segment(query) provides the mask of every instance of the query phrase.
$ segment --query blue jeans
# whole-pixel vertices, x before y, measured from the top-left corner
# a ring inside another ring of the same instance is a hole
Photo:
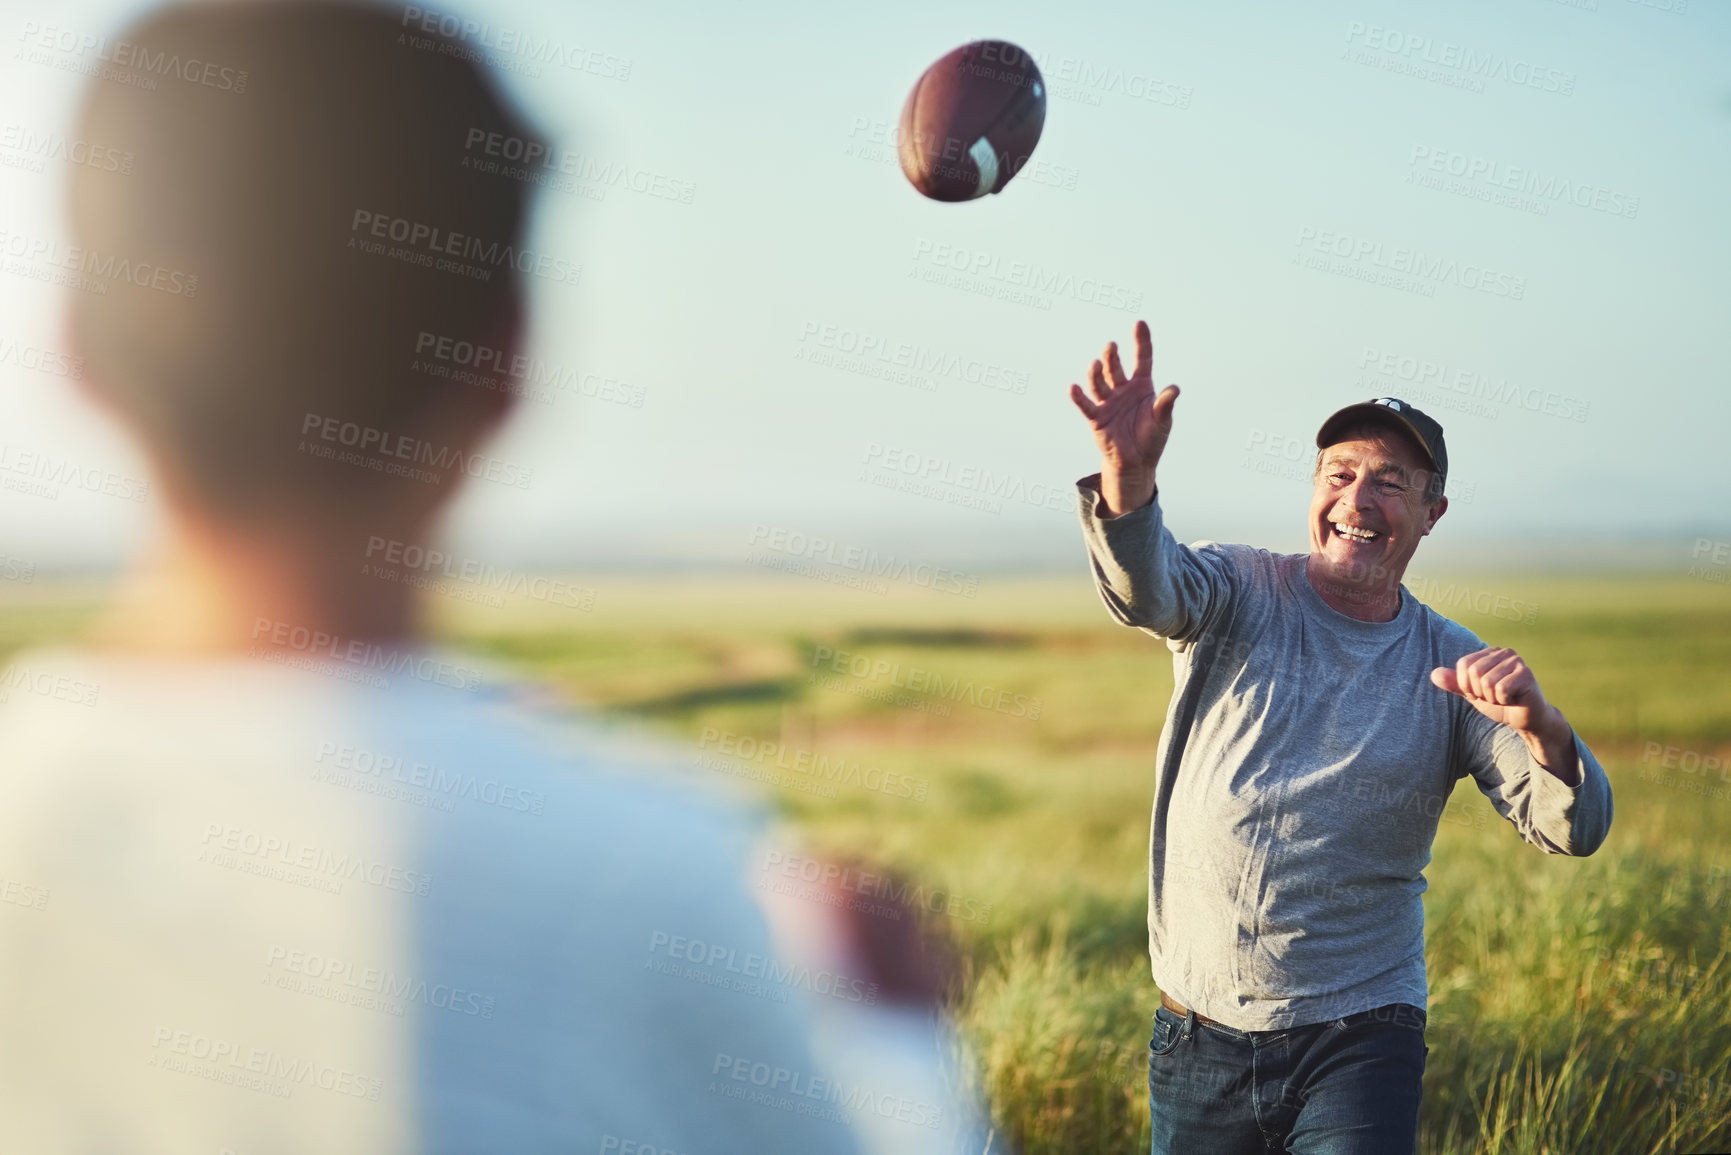
[[[1149,1051],[1149,1083],[1153,1155],[1410,1155],[1415,1147],[1422,1078],[1428,1049],[1423,1042],[1425,1011],[1405,1004],[1393,1004],[1340,1019],[1278,1031],[1243,1031],[1198,1022],[1193,1012],[1182,1017],[1163,1007],[1157,1011]]]

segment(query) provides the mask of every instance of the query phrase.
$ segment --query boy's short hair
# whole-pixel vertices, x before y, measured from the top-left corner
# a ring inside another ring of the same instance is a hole
[[[148,14],[118,36],[155,82],[153,90],[93,78],[81,105],[78,134],[136,155],[131,173],[78,167],[71,179],[71,225],[84,263],[124,262],[135,274],[108,278],[105,293],[74,293],[71,332],[95,382],[210,512],[234,517],[347,497],[396,479],[301,451],[308,416],[337,418],[392,437],[452,434],[506,403],[501,395],[414,369],[424,336],[500,344],[511,341],[521,308],[518,272],[532,185],[477,166],[490,133],[544,147],[463,43],[405,22],[400,11],[338,0],[179,3]]]

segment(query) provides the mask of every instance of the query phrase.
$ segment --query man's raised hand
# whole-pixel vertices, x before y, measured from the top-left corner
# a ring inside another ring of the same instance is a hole
[[[1155,397],[1152,381],[1152,349],[1150,329],[1145,321],[1138,321],[1135,329],[1136,353],[1134,373],[1126,376],[1115,341],[1108,344],[1101,359],[1094,360],[1088,373],[1092,402],[1079,384],[1070,385],[1070,397],[1089,423],[1102,456],[1101,493],[1112,517],[1148,504],[1155,492],[1155,470],[1171,432],[1177,385],[1169,385]]]

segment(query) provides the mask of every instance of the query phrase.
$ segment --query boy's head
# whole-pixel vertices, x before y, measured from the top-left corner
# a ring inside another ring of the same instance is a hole
[[[507,393],[439,380],[414,367],[427,334],[505,349],[515,344],[522,311],[517,266],[528,214],[529,185],[466,165],[469,142],[493,133],[536,140],[460,42],[404,24],[396,11],[333,0],[254,0],[244,3],[182,3],[153,12],[119,35],[156,84],[152,90],[95,78],[81,105],[78,134],[137,154],[130,174],[76,168],[70,190],[73,242],[90,268],[126,262],[126,276],[105,276],[106,293],[72,293],[71,335],[97,395],[144,443],[172,494],[220,522],[289,517],[341,503],[385,501],[415,485],[423,503],[446,491],[306,452],[302,433],[313,416],[467,452],[510,408]],[[177,59],[178,67],[149,69],[149,62]]]

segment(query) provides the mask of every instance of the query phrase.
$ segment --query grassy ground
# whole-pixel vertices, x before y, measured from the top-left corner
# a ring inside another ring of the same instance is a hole
[[[826,850],[890,861],[952,897],[945,925],[962,946],[968,982],[961,1023],[977,1055],[999,1139],[1028,1154],[1146,1151],[1146,1043],[1158,993],[1146,969],[1145,862],[1154,750],[1171,685],[1170,654],[1156,639],[1112,624],[1084,581],[984,581],[976,599],[908,589],[876,597],[791,578],[595,580],[593,609],[583,613],[520,600],[499,608],[435,598],[440,634],[546,679],[567,694],[640,721],[735,772],[778,775],[777,804]],[[1450,802],[1437,841],[1426,902],[1431,1004],[1422,1151],[1452,1153],[1692,1152],[1731,1149],[1731,781],[1698,769],[1704,756],[1731,765],[1731,591],[1694,580],[1467,578],[1452,614],[1489,642],[1517,647],[1608,769],[1616,795],[1616,821],[1608,843],[1588,860],[1548,856],[1523,843],[1470,785]],[[76,607],[0,606],[0,649],[66,633],[80,620]],[[1490,617],[1470,611],[1500,596],[1538,610]],[[1449,598],[1447,580],[1425,586]]]

